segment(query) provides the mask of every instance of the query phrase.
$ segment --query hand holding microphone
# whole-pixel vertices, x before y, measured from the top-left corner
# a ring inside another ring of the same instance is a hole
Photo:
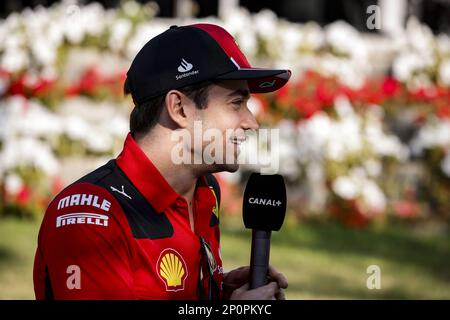
[[[245,227],[252,230],[252,242],[250,267],[244,267],[231,271],[224,280],[224,284],[227,284],[235,289],[231,298],[242,299],[269,299],[272,297],[280,299],[284,299],[284,294],[280,288],[287,288],[287,281],[285,277],[269,266],[270,244],[271,232],[275,230],[279,230],[283,224],[286,210],[286,190],[284,180],[281,175],[262,175],[254,172],[250,177],[244,193],[243,210],[243,218]],[[249,283],[243,286],[241,285],[249,281]],[[273,281],[267,284],[268,280]]]
[[[270,245],[271,231],[278,231],[283,224],[286,210],[286,190],[284,180],[281,175],[262,175],[254,172],[250,177],[244,193],[243,212],[243,216],[245,227],[252,230],[252,241],[250,271],[250,289],[257,288],[267,284],[267,280],[270,251]]]

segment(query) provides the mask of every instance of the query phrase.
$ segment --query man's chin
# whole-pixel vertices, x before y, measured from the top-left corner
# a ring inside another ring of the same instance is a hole
[[[224,171],[229,172],[236,172],[239,168],[239,164],[235,163],[236,164],[215,164],[214,167],[214,172],[220,172]]]

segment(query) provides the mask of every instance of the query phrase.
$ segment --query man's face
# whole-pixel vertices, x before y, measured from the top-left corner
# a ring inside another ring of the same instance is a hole
[[[208,93],[207,107],[203,109],[195,109],[194,123],[193,123],[190,131],[197,135],[198,140],[199,130],[202,132],[202,137],[201,148],[195,148],[195,141],[192,150],[192,154],[202,158],[202,168],[209,172],[228,171],[233,172],[239,169],[237,161],[240,149],[239,145],[245,141],[245,131],[258,129],[258,124],[254,116],[247,107],[247,103],[250,96],[247,82],[243,80],[229,80],[216,83],[211,86]]]

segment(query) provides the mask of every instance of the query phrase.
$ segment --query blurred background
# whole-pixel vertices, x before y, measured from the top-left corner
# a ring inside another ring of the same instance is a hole
[[[148,40],[174,24],[186,24],[202,21],[222,25],[232,34],[253,65],[288,68],[294,72],[288,85],[274,94],[253,96],[249,104],[262,126],[280,129],[280,172],[285,178],[288,188],[289,209],[283,229],[272,236],[271,262],[290,279],[287,299],[450,299],[450,18],[450,0],[348,0],[258,1],[246,0],[74,1],[0,1],[0,299],[33,299],[32,267],[39,225],[49,201],[64,187],[119,153],[128,130],[128,118],[133,103],[122,95],[123,79],[133,57]],[[243,166],[236,174],[218,174],[222,190],[221,214],[223,258],[226,269],[248,264],[250,255],[250,232],[244,229],[241,217],[242,193],[252,166]],[[367,267],[377,265],[381,272],[381,289],[369,289]]]

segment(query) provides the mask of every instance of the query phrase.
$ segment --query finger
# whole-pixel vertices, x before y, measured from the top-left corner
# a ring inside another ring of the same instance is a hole
[[[266,299],[270,299],[275,298],[275,297],[279,292],[280,289],[277,282],[271,282],[269,283],[263,287],[262,286],[265,298],[266,296]]]
[[[238,268],[233,270],[229,273],[232,274],[233,274],[233,282],[239,283],[239,284],[247,282],[249,278],[250,272],[250,267],[248,266],[242,266]]]
[[[249,277],[250,271],[250,267],[248,266],[242,266],[238,268],[237,271],[239,271],[239,275],[242,279],[243,278],[247,279]]]
[[[244,285],[240,287],[235,290],[236,291],[239,293],[244,292],[249,290],[249,283],[245,283]]]
[[[228,272],[224,275],[223,283],[226,290],[230,290],[232,291],[240,287],[244,284],[248,282],[249,282],[249,268],[248,266],[246,267],[240,267],[236,269],[234,269]]]
[[[285,289],[288,287],[288,283],[287,279],[283,274],[279,273],[276,269],[271,266],[269,266],[268,275],[271,281],[276,281],[280,287],[281,288]]]
[[[276,294],[276,299],[279,300],[286,300],[286,298],[284,290],[280,288],[280,289],[277,295]]]

